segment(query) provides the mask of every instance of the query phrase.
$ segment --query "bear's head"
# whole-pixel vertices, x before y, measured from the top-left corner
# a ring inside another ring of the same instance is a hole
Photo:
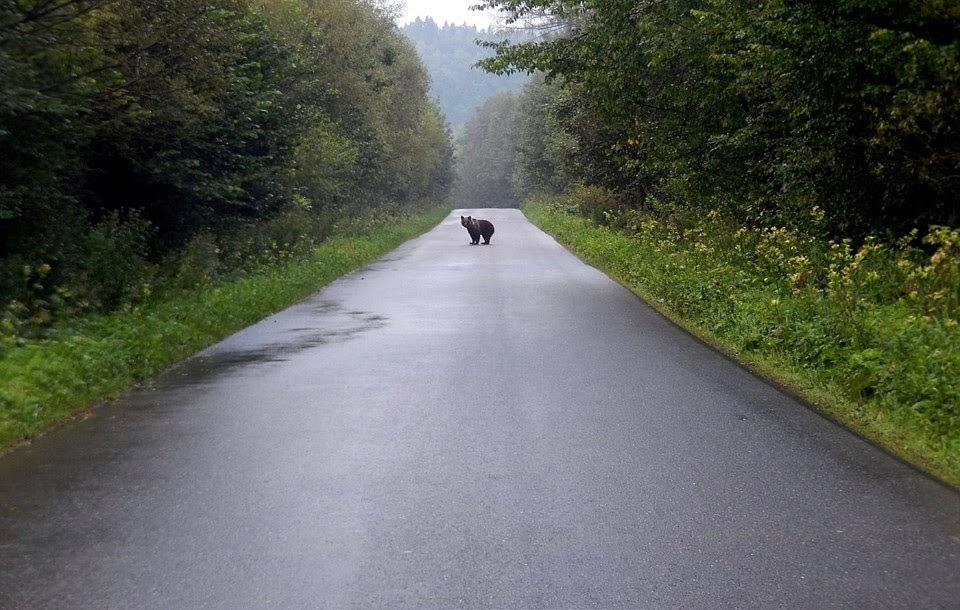
[[[461,222],[462,226],[469,228],[473,225],[474,221],[470,216],[465,217],[461,216]]]

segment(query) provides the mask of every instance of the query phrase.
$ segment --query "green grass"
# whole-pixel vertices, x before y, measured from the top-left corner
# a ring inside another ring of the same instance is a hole
[[[81,412],[212,343],[306,297],[333,280],[372,261],[406,241],[430,229],[441,221],[450,209],[443,206],[423,214],[383,222],[367,219],[341,229],[340,236],[327,239],[306,257],[263,266],[250,275],[213,285],[178,291],[110,315],[87,316],[71,320],[56,329],[55,338],[38,340],[6,338],[0,347],[0,449],[7,448]]]
[[[807,400],[815,408],[918,467],[955,486],[960,485],[960,326],[957,321],[960,280],[957,232],[942,230],[930,239],[933,255],[904,245],[888,247],[871,241],[856,250],[848,244],[825,243],[781,230],[747,230],[729,226],[716,217],[665,223],[633,213],[607,218],[612,226],[600,226],[579,214],[581,203],[575,197],[528,202],[523,210],[530,219],[586,261],[608,273],[681,326]]]

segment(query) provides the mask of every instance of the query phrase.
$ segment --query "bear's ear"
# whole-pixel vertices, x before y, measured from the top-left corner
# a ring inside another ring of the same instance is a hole
[[[465,219],[461,214],[461,221],[464,221]]]

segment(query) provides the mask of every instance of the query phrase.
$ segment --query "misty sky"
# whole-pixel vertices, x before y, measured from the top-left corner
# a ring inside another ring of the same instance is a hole
[[[470,5],[475,4],[480,0],[404,0],[406,6],[402,12],[398,21],[402,25],[412,21],[419,17],[431,17],[441,26],[445,21],[460,25],[465,22],[470,25],[474,25],[481,29],[489,26],[493,22],[488,12],[486,13],[468,10]]]

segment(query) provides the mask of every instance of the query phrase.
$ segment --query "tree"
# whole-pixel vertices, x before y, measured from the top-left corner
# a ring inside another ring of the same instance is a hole
[[[517,205],[518,200],[512,186],[512,178],[515,172],[515,153],[513,135],[513,127],[517,121],[518,97],[510,93],[504,93],[489,98],[466,124],[458,142],[459,152],[457,162],[459,181],[457,185],[457,197],[459,204],[465,207],[508,207]]]
[[[135,269],[145,256],[157,260],[201,234],[273,218],[292,207],[301,212],[348,214],[384,203],[408,205],[447,194],[452,164],[450,134],[427,93],[428,79],[412,45],[401,35],[384,8],[362,0],[35,0],[0,4],[0,282],[0,305],[15,300],[47,303],[59,287],[98,307],[113,308],[125,298],[126,286],[138,284]]]
[[[291,38],[290,45],[295,51],[295,70],[285,88],[288,108],[295,108],[306,123],[318,126],[299,135],[298,151],[311,156],[297,158],[292,180],[293,189],[317,207],[334,207],[384,198],[403,204],[440,193],[451,163],[444,155],[450,144],[443,124],[427,94],[428,78],[411,43],[400,34],[388,14],[363,3],[344,0],[333,2],[293,2],[289,0],[272,0],[268,13],[276,17],[276,29]],[[324,166],[310,165],[323,156]]]
[[[524,75],[497,76],[475,67],[476,63],[491,53],[475,43],[478,39],[492,41],[503,39],[508,33],[489,30],[479,30],[472,26],[445,24],[439,25],[429,18],[417,20],[401,28],[400,32],[413,41],[432,82],[432,92],[445,116],[456,129],[461,128],[482,103],[493,95],[506,92],[519,93],[527,79]]]
[[[80,193],[73,187],[81,180],[84,168],[80,152],[92,138],[91,109],[104,88],[96,77],[109,62],[88,24],[101,18],[110,2],[70,0],[60,2],[4,3],[0,8],[0,299],[11,294],[23,298],[34,292],[50,293],[50,287],[41,287],[34,270],[44,268],[45,279],[53,281],[61,271],[48,265],[79,257],[87,214],[79,202]]]
[[[831,4],[785,0],[750,4],[733,0],[646,2],[623,0],[546,1],[538,0],[495,0],[481,6],[500,9],[514,21],[545,10],[569,25],[550,39],[518,44],[492,43],[497,56],[481,63],[493,72],[540,71],[566,89],[586,97],[607,130],[606,146],[624,185],[639,185],[640,206],[647,194],[683,209],[721,209],[745,222],[805,226],[814,207],[824,212],[830,234],[857,237],[869,232],[901,233],[918,224],[957,224],[960,166],[955,129],[958,107],[959,9],[956,4],[929,0],[913,11],[903,0],[854,0]]]
[[[280,102],[280,68],[285,60],[281,49],[269,38],[264,21],[240,0],[218,0],[202,3],[161,0],[115,2],[108,17],[95,24],[98,38],[113,63],[110,68],[112,84],[93,109],[97,130],[87,152],[90,208],[140,207],[166,242],[180,243],[196,232],[215,225],[218,218],[265,217],[277,211],[282,200],[281,176],[289,151],[287,122]]]

